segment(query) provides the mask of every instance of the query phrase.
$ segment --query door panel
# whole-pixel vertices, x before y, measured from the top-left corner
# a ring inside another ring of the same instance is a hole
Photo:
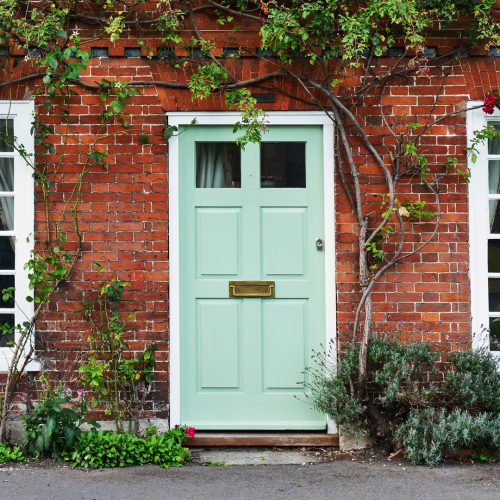
[[[263,319],[263,345],[264,373],[263,378],[265,391],[276,389],[285,389],[296,390],[298,383],[304,381],[303,371],[307,361],[307,355],[305,341],[307,325],[306,318],[306,309],[307,301],[303,299],[278,299],[271,301],[266,301],[262,303]],[[286,363],[283,362],[283,354],[284,346],[286,346]]]
[[[307,207],[263,207],[261,211],[262,243],[261,261],[263,265],[263,272],[265,276],[289,275],[304,276],[306,268],[305,247],[307,243]]]
[[[240,310],[241,301],[218,299],[202,299],[197,301],[197,322],[198,340],[197,361],[199,384],[199,389],[239,388],[239,366]]]
[[[214,208],[200,207],[196,209],[196,226],[197,232],[195,244],[196,246],[199,277],[218,275],[238,275],[241,245],[241,208],[235,207],[218,207]]]
[[[304,368],[309,363],[312,349],[319,349],[324,339],[324,253],[315,248],[315,238],[323,236],[323,202],[322,127],[271,126],[262,145],[251,144],[241,151],[234,149],[234,136],[230,127],[191,126],[180,133],[180,184],[181,316],[180,327],[181,349],[181,422],[203,429],[324,429],[326,417],[312,410],[303,396]],[[229,280],[271,280],[275,282],[275,298],[229,298]]]

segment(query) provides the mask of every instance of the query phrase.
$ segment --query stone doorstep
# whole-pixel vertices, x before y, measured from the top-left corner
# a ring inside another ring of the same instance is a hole
[[[251,448],[227,449],[222,447],[217,449],[193,449],[193,462],[204,466],[221,467],[227,466],[272,465],[305,465],[319,463],[323,462],[321,454],[311,451],[306,451],[289,448],[280,450],[274,450],[265,448],[257,449]]]

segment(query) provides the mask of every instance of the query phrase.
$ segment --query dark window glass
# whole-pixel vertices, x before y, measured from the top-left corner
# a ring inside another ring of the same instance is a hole
[[[494,312],[500,312],[500,279],[492,278],[488,278],[489,304],[489,311]]]
[[[15,286],[15,279],[13,275],[0,275],[0,293],[5,289]],[[15,306],[14,300],[11,299],[6,301],[3,300],[0,294],[0,308],[14,308]]]
[[[241,188],[241,154],[239,146],[235,143],[198,142],[196,145],[196,188]]]
[[[6,347],[10,345],[14,340],[14,332],[15,320],[13,314],[0,314],[0,347]]]
[[[14,158],[0,158],[0,191],[14,191]]]
[[[495,351],[500,351],[500,318],[490,318],[490,323],[489,327],[490,331],[490,350]]]
[[[261,188],[306,188],[305,143],[297,142],[266,142],[261,144]]]
[[[500,272],[500,240],[488,240],[488,272],[493,272],[497,273]]]
[[[14,270],[15,268],[14,238],[6,236],[0,236],[0,270]]]
[[[12,145],[12,141],[14,136],[14,131],[13,129],[14,125],[14,121],[11,119],[0,119],[0,152],[13,152],[14,150]]]
[[[0,198],[0,231],[12,231],[14,228],[14,198],[11,196],[4,196]]]

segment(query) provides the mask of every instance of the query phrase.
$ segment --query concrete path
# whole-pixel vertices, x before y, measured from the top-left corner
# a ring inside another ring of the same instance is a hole
[[[500,467],[496,465],[449,465],[433,469],[422,467],[412,467],[404,463],[357,461],[343,461],[306,465],[226,466],[214,459],[209,466],[193,464],[183,468],[166,470],[153,466],[94,471],[72,470],[66,467],[53,465],[38,467],[32,465],[0,468],[0,500],[49,500],[182,499],[249,499],[277,500],[309,499],[356,499],[429,499],[492,500],[500,498]]]

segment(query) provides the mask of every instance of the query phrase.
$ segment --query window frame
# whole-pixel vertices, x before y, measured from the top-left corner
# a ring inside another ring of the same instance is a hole
[[[13,236],[15,240],[15,271],[0,271],[3,274],[13,274],[15,281],[16,297],[14,311],[14,320],[16,325],[32,318],[34,311],[34,305],[26,300],[27,296],[32,295],[29,285],[28,271],[23,267],[29,259],[33,249],[34,229],[34,181],[32,169],[26,163],[18,152],[0,153],[0,157],[14,157],[14,231],[0,231],[1,236]],[[13,101],[0,100],[0,119],[12,119],[14,123],[14,134],[18,143],[23,145],[27,153],[34,157],[34,139],[31,133],[31,127],[34,111],[34,104],[33,100]],[[7,372],[13,353],[12,348],[6,347],[0,347],[0,372]],[[30,371],[39,369],[37,362],[32,362],[25,368]],[[0,313],[12,314],[12,309],[0,308]]]
[[[489,215],[488,143],[486,142],[477,146],[477,158],[475,164],[469,156],[468,164],[471,174],[469,185],[469,269],[471,289],[472,345],[473,349],[488,349],[500,362],[500,351],[490,351],[489,317],[500,317],[500,312],[493,314],[489,312],[488,271],[488,240],[490,236]],[[493,115],[487,115],[480,107],[467,113],[467,139],[469,145],[473,137],[473,132],[494,121],[500,125],[500,111],[495,108]],[[482,106],[482,101],[471,101],[468,107]]]

